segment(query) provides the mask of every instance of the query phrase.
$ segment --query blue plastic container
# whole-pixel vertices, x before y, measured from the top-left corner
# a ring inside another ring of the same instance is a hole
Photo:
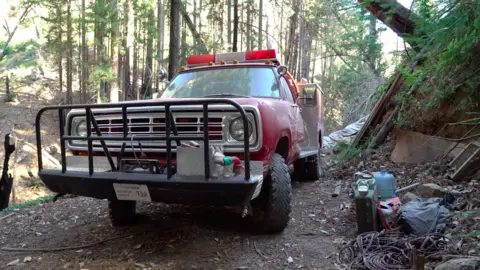
[[[378,172],[374,173],[374,177],[376,181],[377,188],[378,194],[379,195],[381,200],[384,201],[391,198],[395,196],[396,189],[395,184],[395,177],[391,174],[387,172],[386,168],[382,166],[381,168],[380,166],[380,172]]]

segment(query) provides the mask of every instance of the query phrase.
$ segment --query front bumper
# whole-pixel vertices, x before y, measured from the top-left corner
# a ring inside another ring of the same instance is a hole
[[[131,173],[119,172],[96,172],[91,175],[87,172],[81,171],[68,171],[64,173],[60,170],[43,169],[39,173],[40,178],[51,191],[62,194],[71,194],[102,199],[116,200],[117,196],[113,184],[127,184],[146,185],[150,195],[151,201],[167,203],[201,205],[245,205],[251,200],[262,181],[262,176],[256,177],[252,177],[248,183],[243,176],[226,177],[222,180],[212,179],[208,181],[200,177],[183,177],[175,175],[168,180],[166,175],[160,174]]]

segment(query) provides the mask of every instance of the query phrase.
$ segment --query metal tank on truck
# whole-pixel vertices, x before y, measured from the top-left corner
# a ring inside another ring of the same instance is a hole
[[[49,169],[43,167],[41,151],[38,152],[39,176],[49,189],[60,194],[72,194],[108,200],[110,219],[115,226],[127,224],[135,218],[136,201],[158,202],[182,204],[224,205],[241,207],[243,216],[249,216],[258,229],[264,232],[279,232],[285,230],[290,218],[292,194],[291,177],[303,181],[312,181],[320,179],[319,152],[322,143],[323,115],[321,89],[315,84],[297,84],[287,70],[277,59],[275,49],[190,56],[187,63],[170,82],[159,98],[146,101],[123,102],[103,104],[50,106],[39,110],[36,121],[37,149],[42,149],[41,119],[46,111],[58,111],[61,146],[61,168]],[[290,164],[294,168],[293,177],[289,172]]]

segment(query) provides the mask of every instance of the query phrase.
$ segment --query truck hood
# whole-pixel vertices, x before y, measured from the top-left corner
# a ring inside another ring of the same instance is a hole
[[[240,105],[244,106],[245,105],[256,107],[258,108],[263,107],[268,107],[273,105],[279,99],[265,98],[259,98],[254,97],[250,98],[227,98],[236,102]],[[124,101],[116,103],[117,105],[126,104],[141,102],[145,103],[145,106],[155,106],[156,102],[166,101],[185,100],[197,100],[200,98],[156,98],[158,99],[144,100],[140,101],[136,100],[132,101]],[[73,109],[72,112],[84,112],[84,109]],[[99,109],[91,109],[94,111],[102,111],[107,109],[97,108]],[[198,105],[191,105],[194,106],[200,106]],[[117,109],[120,110],[120,108]],[[220,105],[222,104],[217,104]]]

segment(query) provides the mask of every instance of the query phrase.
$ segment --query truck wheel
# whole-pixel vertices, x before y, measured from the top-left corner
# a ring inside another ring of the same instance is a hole
[[[300,182],[304,181],[306,172],[306,163],[305,159],[299,159],[295,161],[293,165],[294,166],[294,170],[292,176],[292,181],[295,181]]]
[[[321,175],[320,156],[320,150],[317,155],[310,160],[306,162],[305,167],[305,176],[304,181],[315,181],[319,180]]]
[[[136,211],[136,201],[128,201],[110,200],[108,205],[109,209],[109,216],[113,226],[119,226],[126,225],[132,223],[135,217]]]
[[[282,156],[278,154],[274,154],[273,158],[270,165],[269,173],[263,183],[262,189],[259,197],[252,201],[253,220],[256,227],[261,231],[267,233],[273,233],[282,232],[286,227],[290,219],[292,189],[291,180],[286,163]]]

